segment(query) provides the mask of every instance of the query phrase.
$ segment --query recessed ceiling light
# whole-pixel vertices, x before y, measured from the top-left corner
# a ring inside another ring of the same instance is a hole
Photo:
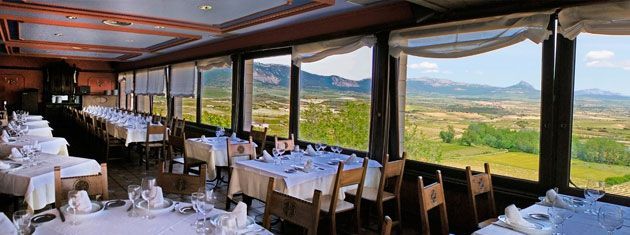
[[[161,26],[157,25],[159,26],[154,26],[154,28],[159,29],[163,29],[166,27],[162,26]]]
[[[73,20],[78,18],[79,17],[73,16],[66,16],[67,19]]]
[[[107,25],[120,27],[121,26],[129,26],[133,24],[134,23],[121,21],[113,20],[103,20],[102,23]]]
[[[52,35],[57,36],[59,37],[64,35],[61,33],[55,33]]]
[[[198,7],[200,10],[206,11],[210,11],[212,8],[212,6],[208,5],[202,5]]]
[[[74,49],[76,49],[79,50],[83,48],[79,47],[72,47]]]
[[[131,39],[127,39],[124,41],[129,42],[133,42],[135,41]]]

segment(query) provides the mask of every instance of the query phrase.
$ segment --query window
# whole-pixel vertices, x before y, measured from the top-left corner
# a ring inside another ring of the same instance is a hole
[[[118,92],[119,90],[119,102],[118,107],[121,108],[126,109],[127,107],[127,95],[125,89],[126,84],[126,80],[124,79],[123,79],[119,81]]]
[[[232,96],[232,67],[215,68],[208,70],[201,70],[201,81],[203,85],[201,88],[201,110],[202,114],[201,119],[201,123],[209,125],[227,128],[231,128]]]
[[[148,113],[150,112],[150,97],[145,95],[137,95],[137,108],[136,110],[137,112]]]
[[[367,151],[369,140],[372,56],[372,49],[368,47],[363,47],[355,51],[347,54],[331,56],[313,63],[302,63],[300,75],[300,102],[299,139],[306,141],[316,143],[322,142],[331,145],[341,146],[345,148]]]
[[[160,116],[165,117],[168,115],[168,108],[166,96],[159,96],[155,95],[157,96],[152,96],[153,100],[153,109],[152,114]]]
[[[581,33],[576,40],[575,80],[574,93],[571,161],[570,176],[571,182],[580,187],[585,187],[588,180],[603,181],[607,183],[606,193],[626,196],[630,196],[630,82],[628,78],[630,70],[630,36],[620,36],[600,35]]]
[[[433,59],[411,56],[406,57],[406,94],[405,98],[403,134],[404,148],[410,159],[459,168],[470,166],[475,170],[483,171],[483,163],[490,163],[493,173],[516,178],[537,181],[539,168],[539,142],[541,95],[540,91],[541,63],[541,46],[529,41],[524,41],[511,46],[472,56],[448,59]]]
[[[290,82],[290,73],[291,59],[289,55],[261,58],[246,61],[245,76],[246,97],[248,92],[248,86],[251,87],[250,93],[251,102],[248,108],[246,103],[244,107],[245,112],[251,111],[249,122],[243,122],[247,125],[243,128],[248,131],[250,128],[249,124],[263,126],[268,126],[268,135],[275,135],[286,138],[289,133],[289,104]],[[248,66],[254,69],[247,69]]]
[[[196,97],[183,97],[181,98],[182,106],[182,112],[181,117],[190,122],[196,122],[196,117],[197,101]]]

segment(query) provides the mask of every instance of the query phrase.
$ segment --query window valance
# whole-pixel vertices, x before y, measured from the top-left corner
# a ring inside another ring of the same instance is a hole
[[[171,71],[170,86],[171,88],[170,95],[174,97],[191,97],[195,96],[195,75],[196,71],[194,62],[189,62],[185,63],[176,64],[171,66]]]
[[[598,34],[619,35],[630,35],[630,2],[616,2],[567,8],[560,11],[558,15],[559,28],[558,31],[566,38],[573,40],[582,32]]]
[[[231,65],[232,61],[230,57],[231,56],[221,56],[223,57],[218,57],[201,60],[197,62],[197,68],[200,70],[210,70],[214,68],[216,68],[227,67]]]
[[[136,70],[135,73],[135,85],[134,94],[139,95],[147,95],[148,71],[147,69],[143,69],[141,70]]]
[[[165,71],[163,67],[158,68],[150,69],[148,73],[147,92],[147,94],[152,95],[159,95],[163,96],[165,93],[164,86],[165,88],[165,81],[166,77],[165,75]]]
[[[133,82],[133,71],[127,71],[129,72],[125,72],[119,73],[118,81],[121,82],[119,81],[125,80],[125,85],[124,90],[126,94],[129,94],[133,92],[134,91]]]
[[[366,46],[371,47],[376,43],[376,39],[372,34],[367,36],[358,36],[311,43],[293,46],[292,51],[292,60],[293,64],[298,65],[302,63],[308,63],[317,61],[325,58],[329,56],[349,53]]]

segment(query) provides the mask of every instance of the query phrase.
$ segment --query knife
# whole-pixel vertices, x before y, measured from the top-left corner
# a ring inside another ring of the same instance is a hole
[[[65,222],[65,217],[63,213],[59,207],[56,208],[59,213],[60,218],[62,222]]]

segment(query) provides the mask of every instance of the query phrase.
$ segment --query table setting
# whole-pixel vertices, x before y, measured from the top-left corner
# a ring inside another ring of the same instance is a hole
[[[498,216],[498,221],[473,233],[475,235],[506,234],[600,234],[630,234],[630,211],[628,207],[597,201],[605,194],[605,183],[600,181],[593,181],[584,190],[584,198],[559,194],[557,188],[548,190],[544,196],[539,197],[539,202],[524,209],[520,209],[513,205],[506,207],[503,215]]]
[[[41,152],[46,153],[57,155],[61,155],[68,156],[68,150],[67,146],[69,145],[65,138],[57,137],[34,136],[21,134],[12,135],[8,133],[5,129],[0,136],[0,156],[7,156],[11,153],[11,149],[16,148],[23,148],[24,146],[36,144],[41,147]]]
[[[68,191],[68,203],[57,209],[53,209],[34,215],[26,211],[18,211],[22,216],[14,220],[14,228],[27,234],[94,234],[96,230],[101,234],[224,234],[228,235],[245,234],[272,234],[254,221],[252,217],[247,216],[247,205],[240,202],[233,211],[229,212],[215,208],[214,205],[217,201],[212,189],[203,187],[191,194],[191,203],[175,201],[164,197],[154,177],[144,177],[140,185],[128,185],[128,200],[92,201],[85,191]],[[4,224],[0,218],[0,225]]]
[[[146,131],[147,125],[152,121],[150,116],[143,117],[142,115],[129,113],[119,109],[110,107],[88,106],[83,109],[87,114],[105,119],[109,134],[117,138],[125,140],[125,145],[127,146],[132,143],[141,142],[146,142]],[[152,135],[149,137],[151,141],[158,141],[162,140],[162,135]],[[162,125],[161,123],[157,123],[154,125]]]
[[[362,166],[363,159],[353,154],[349,155],[341,154],[341,148],[333,147],[330,152],[325,150],[325,145],[319,144],[316,151],[312,146],[308,146],[302,151],[298,145],[286,155],[284,149],[274,149],[270,155],[266,150],[258,160],[244,160],[236,161],[233,167],[228,196],[241,193],[264,201],[266,194],[265,183],[269,176],[277,179],[276,190],[292,196],[305,199],[311,197],[314,190],[319,188],[324,196],[332,193],[333,182],[336,174],[339,162],[344,162],[344,170],[356,169]],[[373,160],[369,160],[366,178],[365,187],[376,187],[380,176],[380,170],[381,164]],[[357,188],[355,187],[343,188],[339,196],[343,199],[345,191]]]

